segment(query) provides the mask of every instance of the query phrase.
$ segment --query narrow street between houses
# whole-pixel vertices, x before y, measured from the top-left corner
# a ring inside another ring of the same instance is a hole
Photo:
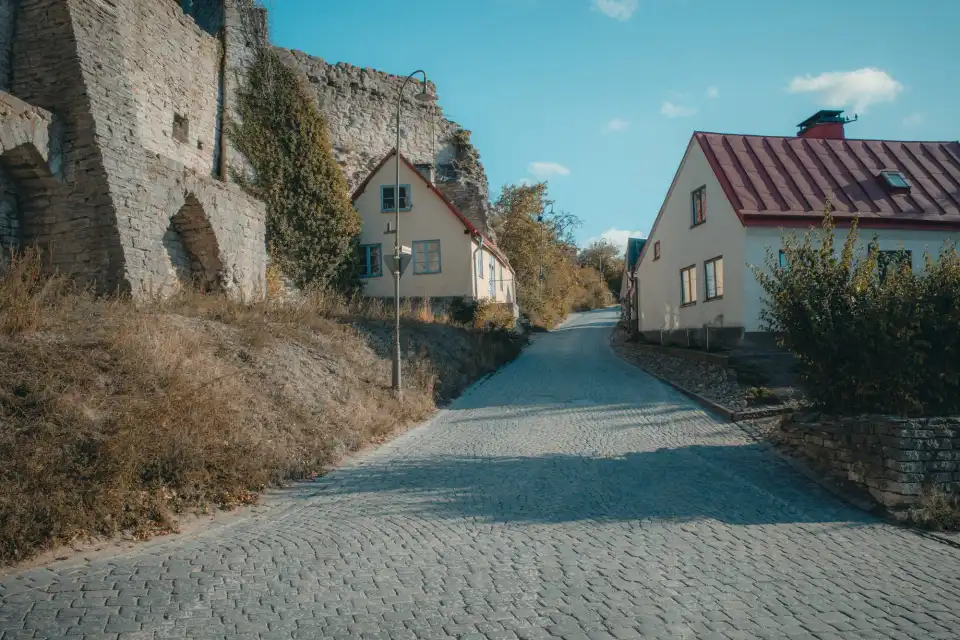
[[[576,315],[559,329],[539,336],[516,361],[475,386],[432,421],[318,481],[276,497],[267,517],[243,516],[217,530],[179,537],[83,566],[40,569],[0,577],[0,635],[2,639],[83,636],[90,638],[553,638],[924,638],[960,638],[960,550],[885,523],[843,504],[753,442],[736,427],[713,418],[678,393],[614,356],[607,345],[618,311],[609,309]]]

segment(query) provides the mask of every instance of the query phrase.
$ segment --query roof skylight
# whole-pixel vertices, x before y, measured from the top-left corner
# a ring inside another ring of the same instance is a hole
[[[898,171],[882,171],[880,174],[888,186],[893,189],[902,190],[908,190],[912,187],[910,184],[902,173]]]

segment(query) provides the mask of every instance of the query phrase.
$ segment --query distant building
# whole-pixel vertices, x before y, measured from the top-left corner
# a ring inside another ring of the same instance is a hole
[[[636,328],[632,322],[636,314],[632,313],[632,306],[629,301],[632,300],[635,284],[633,276],[634,270],[646,240],[645,238],[629,238],[625,254],[624,270],[619,298],[621,305],[621,319],[629,325],[635,330]]]

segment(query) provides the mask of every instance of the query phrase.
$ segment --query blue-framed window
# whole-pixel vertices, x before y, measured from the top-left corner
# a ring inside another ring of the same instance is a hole
[[[440,240],[427,240],[423,241],[413,241],[414,274],[432,274],[441,272],[441,263]]]
[[[779,257],[779,266],[782,268],[788,268],[789,262],[787,257],[785,251],[779,249],[778,259]]]
[[[387,213],[395,211],[396,204],[395,195],[396,185],[381,185],[381,212]],[[412,196],[411,189],[409,184],[400,185],[399,209],[402,211],[409,211],[412,207]]]
[[[380,277],[382,274],[382,255],[381,244],[360,245],[361,259],[361,270],[360,277],[365,278]]]
[[[482,246],[477,250],[476,257],[477,255],[475,268],[479,278],[483,280],[484,276],[483,251]]]

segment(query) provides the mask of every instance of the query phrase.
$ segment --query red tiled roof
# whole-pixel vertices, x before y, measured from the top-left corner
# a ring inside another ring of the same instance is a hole
[[[511,268],[509,261],[496,244],[480,232],[440,190],[419,172],[416,168],[402,153],[400,157],[404,164],[419,177],[428,188],[438,197],[469,232],[471,236],[482,238],[484,247],[496,255],[502,263]],[[365,190],[373,178],[396,152],[395,147],[385,155],[377,165],[358,186],[352,194],[351,201],[355,202]]]
[[[805,225],[821,217],[826,197],[832,196],[832,214],[839,222],[858,214],[860,224],[867,227],[931,228],[960,230],[960,142],[914,142],[844,139],[840,140],[727,134],[696,132],[694,136],[718,178],[728,199],[744,225]],[[908,193],[893,193],[878,175],[883,170],[900,171],[912,185]]]

